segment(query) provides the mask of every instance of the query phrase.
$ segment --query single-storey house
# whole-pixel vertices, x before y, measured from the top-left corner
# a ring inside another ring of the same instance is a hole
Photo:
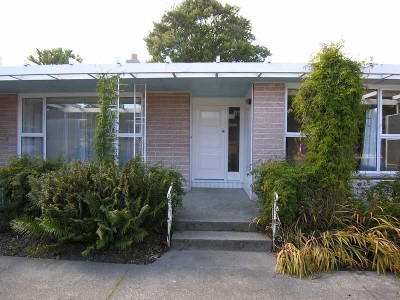
[[[138,154],[151,163],[162,161],[177,168],[186,178],[185,188],[199,187],[242,188],[250,195],[252,179],[250,172],[253,164],[270,159],[282,159],[301,160],[306,150],[299,129],[299,125],[288,110],[293,97],[310,71],[304,64],[254,63],[128,63],[111,65],[77,64],[36,66],[27,64],[16,67],[0,67],[0,166],[6,165],[10,156],[25,153],[50,158],[62,157],[67,160],[88,160],[94,157],[93,145],[96,116],[98,110],[96,88],[96,79],[99,74],[120,74],[123,85],[115,104],[118,109],[118,155],[120,161],[126,161]],[[368,88],[362,100],[366,107],[364,134],[359,146],[360,171],[362,175],[375,177],[400,170],[400,65],[376,65],[364,72],[364,80]]]

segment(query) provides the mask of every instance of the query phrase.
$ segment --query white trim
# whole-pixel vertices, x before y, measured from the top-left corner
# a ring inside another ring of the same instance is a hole
[[[262,63],[142,63],[134,64],[129,63],[125,64],[91,64],[59,65],[43,65],[31,66],[31,65],[12,67],[0,67],[0,81],[33,80],[39,81],[42,80],[50,81],[80,79],[96,80],[99,74],[119,74],[123,78],[129,79],[134,78],[166,78],[183,77],[187,78],[214,77],[229,78],[233,77],[240,78],[253,78],[257,79],[264,78],[294,78],[298,80],[308,75],[311,71],[309,64],[277,63],[272,63],[268,64]],[[400,77],[400,65],[384,65],[382,64],[364,68],[362,77],[366,80],[381,82],[388,80],[398,80]]]

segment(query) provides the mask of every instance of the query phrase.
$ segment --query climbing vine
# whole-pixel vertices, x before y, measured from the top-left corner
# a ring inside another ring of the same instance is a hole
[[[95,135],[95,140],[94,147],[98,161],[102,163],[110,163],[115,161],[117,155],[115,146],[116,134],[115,126],[117,117],[117,111],[116,102],[118,98],[119,78],[118,76],[101,75],[98,80],[96,90],[98,94],[98,102],[100,109],[100,111],[97,117]],[[114,105],[116,109],[112,109]]]

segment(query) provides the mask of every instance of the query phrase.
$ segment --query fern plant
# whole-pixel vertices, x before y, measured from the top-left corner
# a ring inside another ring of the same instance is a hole
[[[38,178],[31,178],[30,184],[32,189],[29,195],[30,202],[42,213],[36,218],[18,218],[12,222],[12,228],[18,233],[24,235],[41,235],[56,239],[59,243],[70,242],[82,242],[88,245],[82,255],[87,255],[93,250],[111,246],[119,248],[124,248],[142,240],[146,235],[148,231],[155,230],[166,219],[167,203],[165,199],[169,184],[174,182],[176,196],[174,200],[174,208],[181,206],[181,197],[183,193],[181,182],[182,175],[175,171],[157,166],[151,167],[142,162],[139,157],[125,165],[117,166],[113,162],[97,164],[93,162],[86,163],[74,162],[66,165],[61,169]]]

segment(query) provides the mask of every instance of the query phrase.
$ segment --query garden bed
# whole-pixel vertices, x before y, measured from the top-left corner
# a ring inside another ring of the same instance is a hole
[[[53,241],[35,237],[25,237],[19,236],[11,232],[6,233],[0,233],[0,256],[34,257],[35,258],[52,258],[68,260],[102,262],[112,263],[133,264],[150,264],[154,262],[168,250],[164,234],[150,234],[144,238],[143,242],[135,244],[122,250],[110,247],[105,248],[101,250],[94,250],[86,257],[82,256],[82,252],[86,249],[87,245],[74,243],[66,244],[63,248],[63,252],[55,254],[50,252],[44,253],[33,253],[28,249],[37,248],[45,244],[49,244]]]

